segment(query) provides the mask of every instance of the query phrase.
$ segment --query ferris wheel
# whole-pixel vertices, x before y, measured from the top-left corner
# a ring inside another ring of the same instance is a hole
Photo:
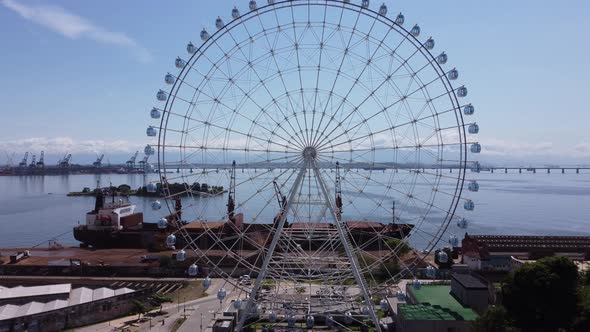
[[[171,217],[161,220],[160,227],[169,231],[168,245],[177,248],[177,259],[187,264],[187,274],[204,276],[204,284],[209,287],[212,277],[222,277],[226,286],[217,292],[221,301],[227,297],[230,284],[235,306],[245,308],[239,327],[263,321],[275,326],[293,326],[299,321],[311,326],[319,322],[329,326],[372,325],[379,331],[378,310],[387,310],[387,298],[401,278],[413,278],[417,270],[427,266],[423,258],[433,250],[446,245],[457,246],[457,240],[450,230],[468,226],[461,213],[475,209],[473,200],[462,196],[467,171],[479,171],[479,163],[468,160],[468,155],[482,151],[473,135],[479,132],[478,124],[463,120],[474,113],[474,106],[464,101],[468,88],[455,83],[459,76],[458,69],[447,66],[448,54],[435,51],[434,38],[422,38],[420,25],[406,25],[404,14],[390,15],[385,4],[373,10],[367,1],[312,0],[268,1],[263,5],[251,0],[247,10],[234,9],[216,19],[214,29],[202,28],[199,43],[188,42],[185,54],[175,59],[176,71],[164,75],[165,86],[155,94],[159,104],[149,113],[156,122],[146,130],[157,146],[158,168]],[[480,186],[473,180],[465,187],[474,193]],[[442,251],[438,260],[451,259]]]

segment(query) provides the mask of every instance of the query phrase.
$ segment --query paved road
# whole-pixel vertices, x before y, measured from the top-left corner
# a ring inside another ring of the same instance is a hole
[[[231,303],[231,301],[235,299],[237,295],[234,289],[234,287],[228,284],[224,284],[223,280],[218,280],[217,285],[212,285],[211,296],[214,299],[202,303],[200,307],[192,312],[192,313],[182,325],[178,331],[181,332],[210,332],[213,330],[209,326],[215,315],[221,313],[220,308],[224,308]],[[227,292],[227,296],[226,298],[221,306],[216,296],[217,292],[223,285]]]

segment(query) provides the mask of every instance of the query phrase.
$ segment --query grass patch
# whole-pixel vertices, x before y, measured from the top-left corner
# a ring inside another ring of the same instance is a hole
[[[172,332],[176,332],[180,327],[186,320],[188,318],[182,318],[184,317],[176,319],[170,330]]]

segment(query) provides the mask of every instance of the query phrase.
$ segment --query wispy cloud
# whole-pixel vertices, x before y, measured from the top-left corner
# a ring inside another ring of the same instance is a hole
[[[45,5],[32,6],[23,4],[14,0],[0,0],[0,3],[9,9],[17,13],[27,20],[45,27],[66,37],[72,39],[80,39],[85,38],[94,40],[101,43],[119,46],[131,49],[136,53],[140,61],[144,63],[149,62],[152,57],[149,51],[124,33],[111,31],[102,27],[98,26],[86,19],[70,12],[60,7]]]
[[[565,163],[588,164],[590,161],[590,142],[581,142],[574,145],[558,145],[551,142],[517,142],[500,139],[486,139],[481,141],[482,145],[481,159],[491,162],[498,161],[521,161],[540,162]]]
[[[38,137],[30,138],[16,140],[0,141],[0,150],[12,152],[23,153],[28,151],[37,153],[42,150],[49,154],[80,153],[100,153],[104,152],[117,153],[129,153],[133,151],[139,150],[144,146],[140,143],[121,140],[106,141],[104,140],[75,140],[70,137],[56,137],[52,138]]]

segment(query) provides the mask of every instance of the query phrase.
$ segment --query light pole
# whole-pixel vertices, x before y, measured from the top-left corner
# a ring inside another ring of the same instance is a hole
[[[200,327],[200,332],[204,331],[203,330],[203,314],[201,311],[200,316],[201,314]]]

